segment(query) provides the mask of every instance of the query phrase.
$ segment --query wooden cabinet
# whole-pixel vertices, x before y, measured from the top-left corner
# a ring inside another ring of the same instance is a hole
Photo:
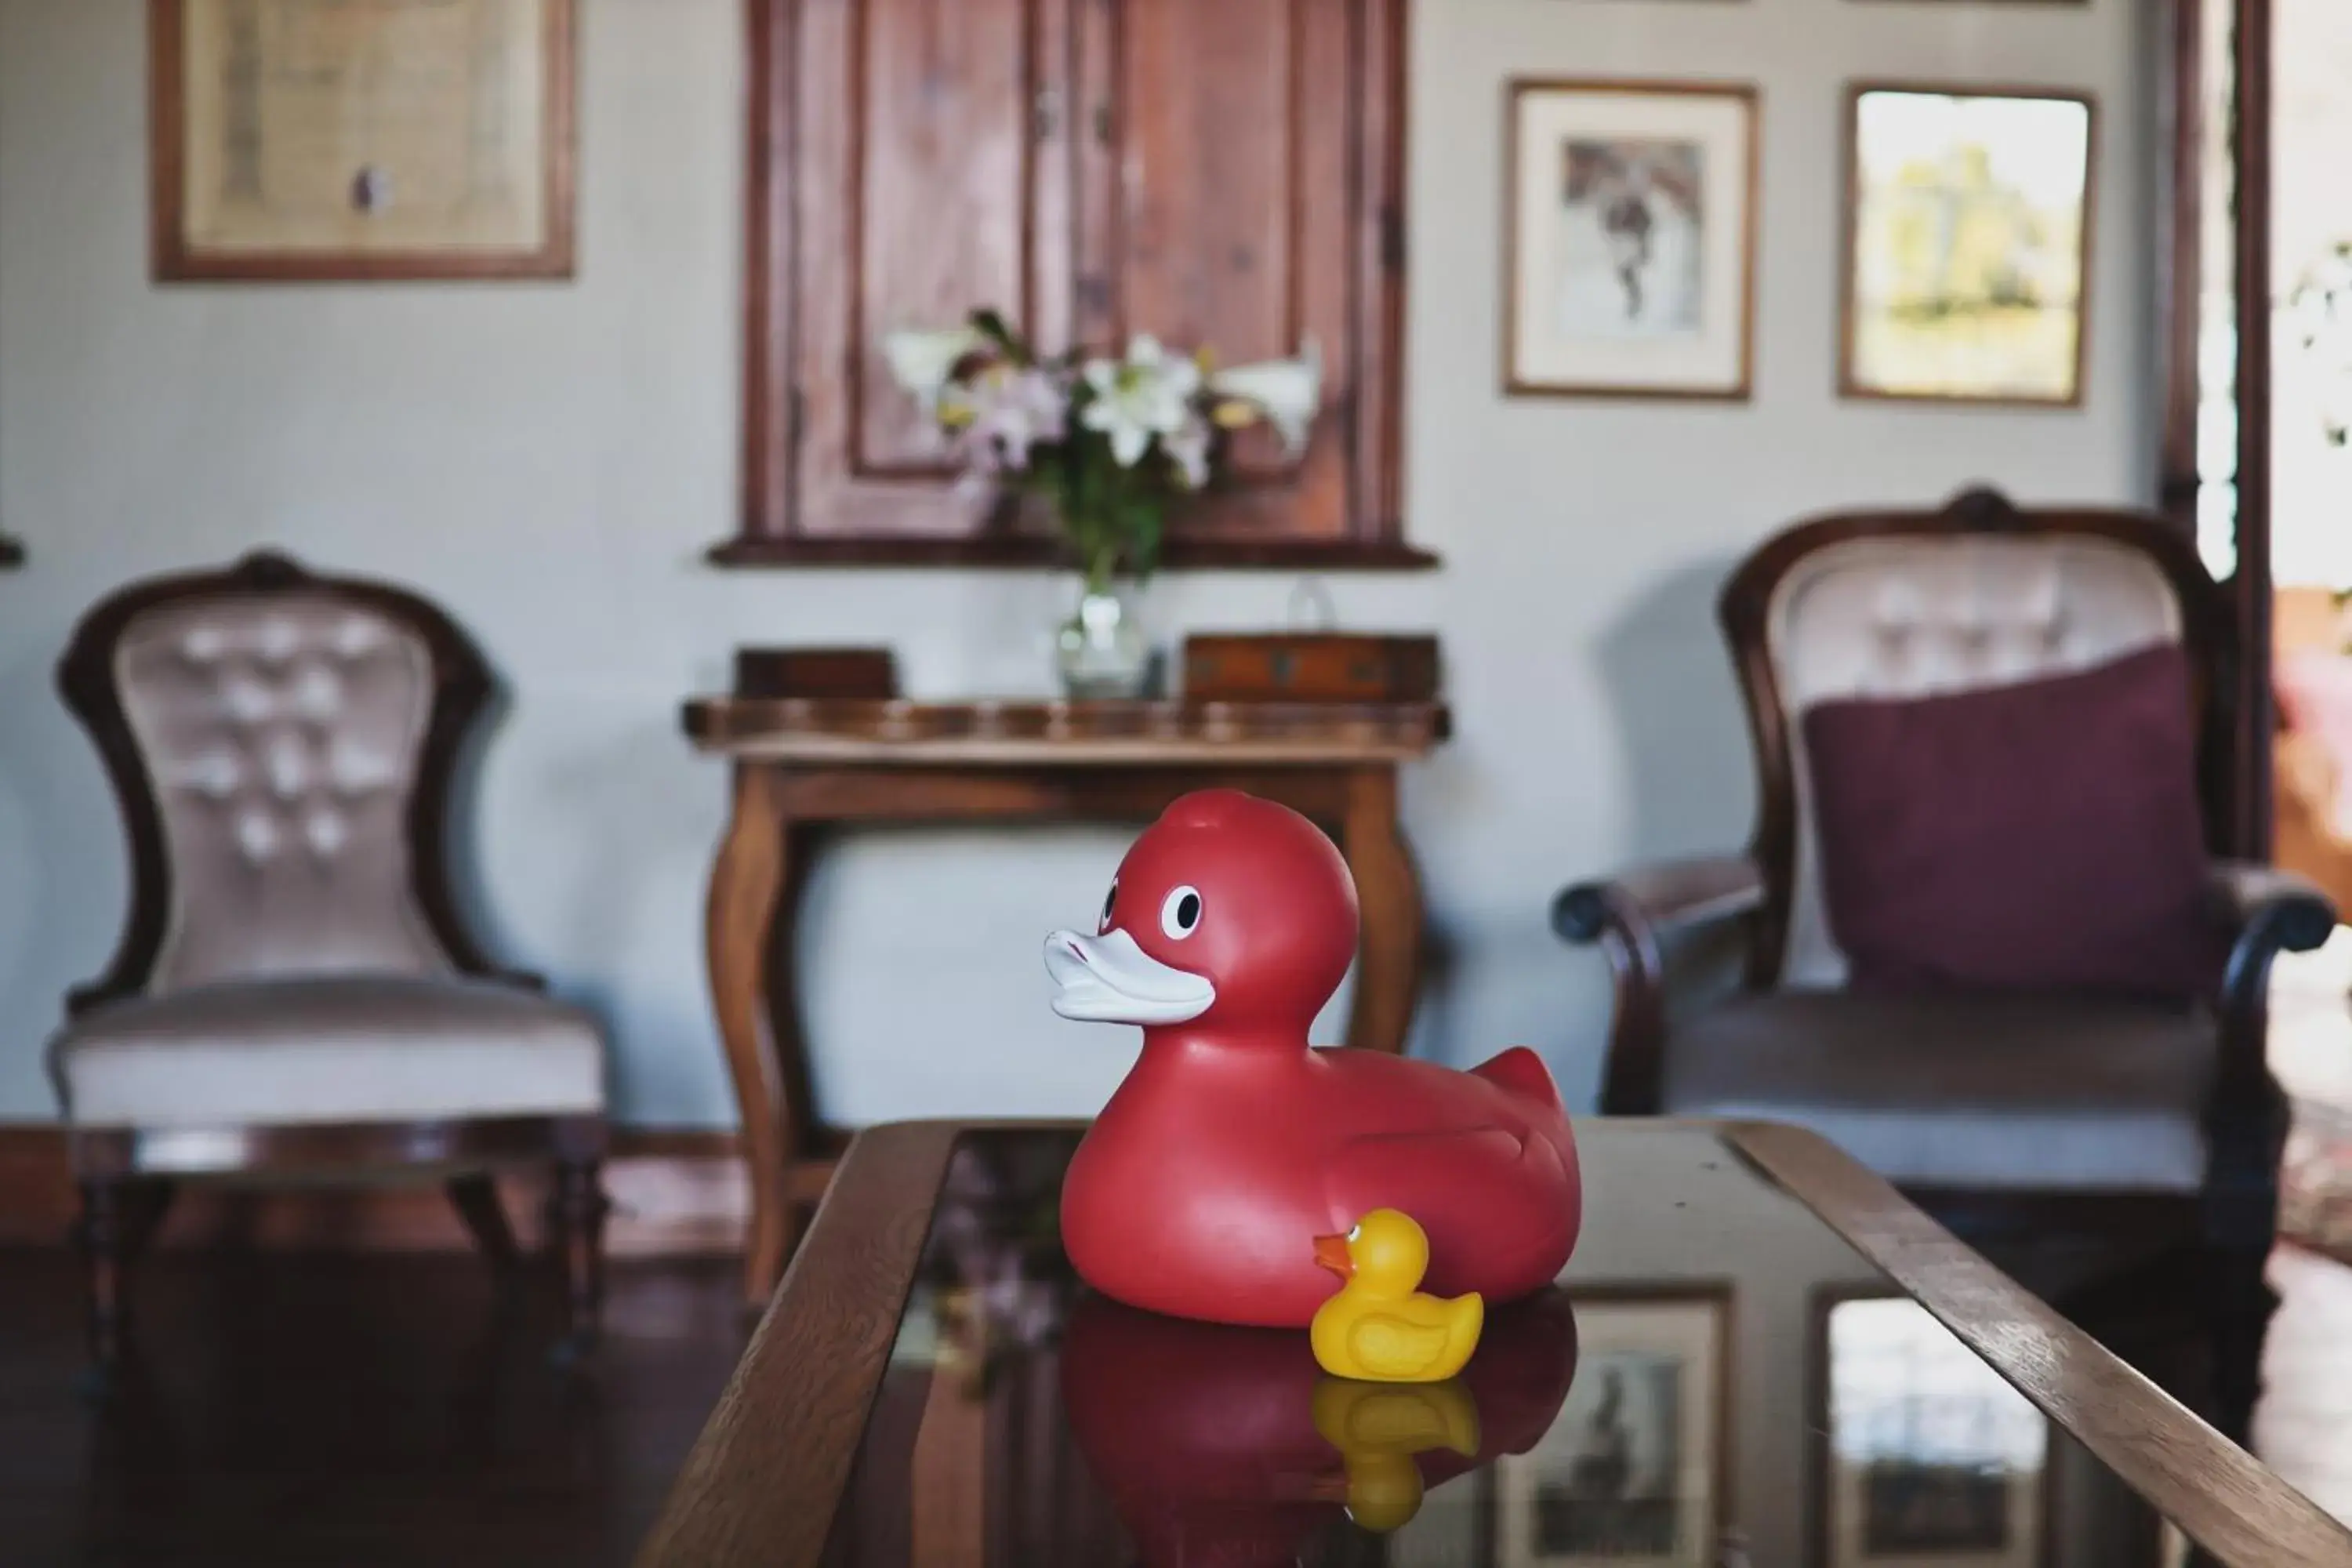
[[[1327,371],[1325,405],[1305,456],[1294,463],[1261,431],[1234,454],[1243,483],[1182,521],[1167,551],[1171,563],[1419,564],[1430,560],[1403,543],[1399,510],[1404,0],[749,0],[751,50],[744,513],[741,534],[713,555],[732,563],[842,561],[1030,563],[1051,559],[1051,542],[954,489],[920,414],[888,378],[878,342],[892,328],[952,323],[978,304],[998,305],[1047,347],[1113,347],[1144,331],[1238,363],[1318,347]]]

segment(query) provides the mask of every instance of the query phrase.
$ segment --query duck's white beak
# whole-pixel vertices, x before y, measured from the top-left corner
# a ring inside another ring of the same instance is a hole
[[[1204,1014],[1215,1000],[1214,986],[1204,977],[1174,968],[1150,957],[1124,930],[1094,938],[1062,930],[1047,939],[1045,951],[1045,967],[1058,989],[1051,1004],[1055,1013],[1067,1019],[1146,1025],[1164,1025],[1188,1021]]]

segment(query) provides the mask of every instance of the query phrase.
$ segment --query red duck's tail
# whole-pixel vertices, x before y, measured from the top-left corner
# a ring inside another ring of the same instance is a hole
[[[1493,1083],[1515,1097],[1530,1100],[1552,1114],[1561,1114],[1565,1109],[1556,1084],[1541,1058],[1529,1047],[1518,1047],[1509,1048],[1468,1071]]]

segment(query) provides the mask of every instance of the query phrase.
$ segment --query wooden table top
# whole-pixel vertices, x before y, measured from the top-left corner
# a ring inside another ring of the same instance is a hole
[[[1425,755],[1449,736],[1451,717],[1444,704],[1097,702],[985,700],[938,703],[882,700],[710,696],[688,700],[682,708],[682,729],[698,749],[740,760],[853,765],[1169,765],[1187,763],[1342,766],[1411,760]]]
[[[1074,1285],[1051,1237],[1054,1193],[1081,1126],[926,1123],[887,1126],[861,1134],[639,1557],[640,1568],[899,1561],[1131,1563],[1141,1540],[1201,1542],[1202,1531],[1304,1531],[1348,1562],[1338,1457],[1308,1417],[1338,1381],[1318,1378],[1300,1336],[1177,1323],[1108,1303]],[[1510,1563],[1548,1470],[1577,1463],[1583,1424],[1598,1421],[1596,1374],[1622,1393],[1629,1365],[1682,1355],[1673,1441],[1714,1445],[1676,1454],[1675,1530],[1702,1542],[1738,1535],[1755,1563],[1829,1563],[1828,1512],[1868,1505],[1858,1476],[1832,1490],[1831,1437],[1832,1313],[1860,1297],[1899,1303],[1911,1355],[1933,1355],[1937,1392],[1948,1394],[1956,1357],[1970,1398],[2017,1405],[2004,1381],[2051,1423],[2039,1468],[2000,1480],[2000,1497],[2036,1496],[2042,1531],[2070,1541],[2153,1542],[2161,1517],[2232,1568],[2352,1568],[2352,1533],[1826,1142],[1800,1130],[1758,1123],[1588,1120],[1576,1123],[1587,1183],[1586,1227],[1559,1291],[1491,1313],[1486,1342],[1447,1398],[1474,1404],[1486,1434],[1475,1462],[1430,1451],[1418,1459],[1433,1500],[1408,1523],[1414,1562]],[[1116,1433],[1086,1422],[1088,1387],[1115,1389]],[[2096,1487],[2058,1451],[2074,1447],[2120,1486]],[[1461,1474],[1497,1466],[1499,1479],[1437,1491]],[[1484,1511],[1482,1526],[1459,1536],[1466,1509]]]

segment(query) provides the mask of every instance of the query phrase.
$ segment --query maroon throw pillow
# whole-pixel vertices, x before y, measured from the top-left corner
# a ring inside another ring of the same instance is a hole
[[[2226,936],[2210,912],[2188,664],[2179,647],[2165,645],[2059,678],[1906,700],[1853,700],[1822,703],[1803,715],[1827,917],[1858,987],[1881,990],[1982,989],[2107,992],[2186,1000],[2212,994],[2226,957]]]

